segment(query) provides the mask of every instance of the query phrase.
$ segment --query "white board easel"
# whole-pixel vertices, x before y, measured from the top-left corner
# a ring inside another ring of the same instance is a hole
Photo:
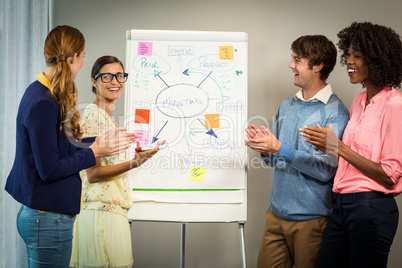
[[[127,32],[126,70],[129,74],[125,92],[125,115],[128,131],[138,133],[142,145],[152,145],[157,140],[166,140],[167,146],[140,167],[129,172],[130,184],[133,189],[134,206],[129,213],[129,218],[133,220],[182,222],[182,245],[184,245],[185,222],[238,222],[240,232],[243,267],[245,267],[244,240],[244,224],[247,220],[247,151],[244,145],[244,131],[247,121],[247,33],[213,32],[132,30]],[[182,259],[184,268],[184,247],[182,247]],[[133,147],[130,152],[135,153]]]

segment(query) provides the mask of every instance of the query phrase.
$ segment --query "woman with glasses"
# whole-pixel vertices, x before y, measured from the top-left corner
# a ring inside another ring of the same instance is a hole
[[[77,90],[74,80],[82,66],[85,53],[85,40],[79,29],[65,25],[55,27],[48,35],[45,41],[44,54],[46,61],[46,70],[36,76],[37,80],[32,83],[26,90],[21,100],[16,121],[16,147],[15,160],[11,171],[7,179],[5,188],[22,206],[17,217],[17,230],[26,244],[28,267],[52,267],[67,268],[71,257],[74,216],[80,212],[81,188],[80,170],[94,166],[96,162],[96,157],[108,156],[125,151],[136,138],[135,134],[123,134],[119,128],[112,130],[105,135],[95,138],[82,139],[82,129],[79,124],[79,113],[74,108],[76,104]]]
[[[127,214],[132,205],[132,200],[127,171],[139,166],[158,152],[159,146],[165,142],[158,142],[154,149],[136,153],[133,159],[128,159],[125,153],[110,157],[97,158],[95,166],[81,172],[83,183],[83,200],[81,213],[77,218],[74,229],[73,251],[70,266],[75,267],[112,267],[116,268],[131,267],[133,263],[130,229]],[[116,101],[123,93],[128,75],[124,70],[122,62],[114,56],[104,56],[97,59],[93,66],[91,73],[92,81],[92,90],[96,95],[94,102],[86,107],[83,113],[81,124],[85,136],[95,136],[103,134],[110,129],[118,126],[112,117]]]
[[[308,142],[339,160],[338,169],[333,184],[333,213],[330,218],[326,232],[317,267],[367,267],[386,268],[390,250],[398,225],[399,212],[394,197],[402,192],[402,141],[400,137],[402,130],[402,94],[397,88],[401,88],[402,76],[402,43],[399,35],[391,28],[366,22],[359,23],[355,22],[338,33],[339,41],[338,45],[342,53],[340,62],[346,65],[351,84],[361,84],[366,89],[355,97],[350,110],[350,118],[341,142],[335,135],[331,127],[307,127],[300,132]]]

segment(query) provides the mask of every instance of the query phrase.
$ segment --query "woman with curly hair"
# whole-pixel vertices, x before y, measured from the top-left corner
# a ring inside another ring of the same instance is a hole
[[[397,229],[399,214],[394,197],[402,192],[402,141],[400,137],[402,130],[402,94],[397,88],[401,88],[402,74],[402,43],[399,35],[390,28],[366,22],[362,23],[354,23],[337,33],[340,40],[338,45],[342,53],[340,62],[346,65],[351,84],[361,83],[366,90],[355,97],[350,110],[350,119],[344,133],[342,141],[337,138],[331,127],[325,128],[320,126],[301,129],[300,134],[306,138],[305,140],[340,161],[333,186],[333,213],[330,218],[320,255],[318,267],[386,267],[390,248]]]

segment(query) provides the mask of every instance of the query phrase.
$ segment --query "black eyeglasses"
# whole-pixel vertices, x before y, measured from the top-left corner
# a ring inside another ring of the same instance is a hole
[[[96,80],[99,77],[101,77],[102,82],[106,83],[110,83],[113,79],[115,77],[117,81],[121,83],[125,83],[126,82],[128,77],[128,73],[119,73],[115,74],[107,73],[98,73],[100,74],[96,74],[93,78]]]

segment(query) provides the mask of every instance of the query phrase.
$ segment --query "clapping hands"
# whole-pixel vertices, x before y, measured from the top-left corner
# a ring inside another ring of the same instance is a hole
[[[126,128],[115,128],[100,136],[96,137],[95,142],[89,147],[93,150],[95,157],[102,157],[114,155],[123,152],[131,146],[131,144],[139,137],[134,133],[126,133]]]
[[[272,153],[277,153],[282,143],[271,133],[269,129],[264,126],[260,126],[260,128],[250,123],[245,130],[247,134],[247,138],[244,144],[253,150],[261,153],[265,155]]]

